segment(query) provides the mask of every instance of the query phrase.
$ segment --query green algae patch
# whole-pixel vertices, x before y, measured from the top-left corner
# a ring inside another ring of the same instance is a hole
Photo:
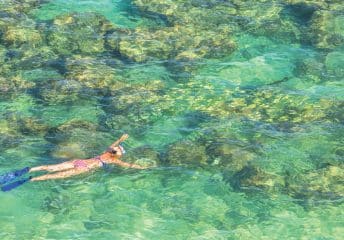
[[[59,16],[54,19],[53,24],[50,29],[50,32],[48,36],[48,41],[50,46],[58,53],[63,55],[67,55],[71,53],[71,52],[75,53],[92,54],[100,53],[104,51],[104,35],[107,30],[111,29],[111,25],[106,19],[99,15],[92,13],[76,13],[72,14],[67,14]]]
[[[190,142],[185,141],[181,141],[171,145],[167,151],[166,154],[166,160],[169,164],[174,165],[186,164],[189,165],[197,165],[197,166],[206,164],[207,158],[206,154],[206,150],[204,146],[200,145]]]
[[[335,52],[331,52],[326,56],[325,65],[329,75],[332,77],[337,78],[339,79],[344,77],[344,72],[342,67],[344,63],[344,55],[343,51],[333,51]]]
[[[319,11],[314,14],[312,20],[310,31],[311,36],[315,38],[311,41],[313,41],[315,45],[320,48],[332,49],[338,46],[342,46],[344,42],[344,18],[342,14],[336,12],[328,11]]]
[[[291,178],[288,184],[288,188],[292,196],[302,199],[306,199],[306,201],[312,201],[316,204],[318,200],[325,199],[334,199],[336,200],[342,198],[344,194],[344,188],[341,182],[343,170],[343,166],[339,165],[340,166],[331,166],[321,169],[317,171],[310,172],[306,174],[296,176],[293,178]]]
[[[148,168],[152,168],[157,167],[160,161],[159,156],[159,152],[153,148],[149,145],[145,145],[134,148],[128,153],[129,154],[124,156],[124,161],[129,162],[137,164]]]
[[[103,63],[96,61],[98,60],[93,58],[87,57],[84,58],[79,56],[66,60],[66,69],[68,70],[68,74],[66,76],[67,80],[76,81],[82,85],[88,88],[95,89],[118,89],[122,84],[116,78],[117,77],[116,70],[109,66]]]
[[[5,44],[9,44],[11,45],[18,46],[22,44],[27,44],[32,46],[36,46],[40,44],[42,42],[42,38],[40,34],[37,30],[33,29],[17,27],[10,27],[4,32],[3,37]]]
[[[187,59],[191,60],[195,59],[199,59],[203,57],[220,57],[230,54],[235,48],[235,43],[230,38],[230,29],[224,28],[226,27],[213,30],[208,30],[198,29],[191,26],[176,26],[155,31],[151,31],[146,29],[137,28],[130,38],[126,38],[119,42],[119,52],[125,57],[137,62],[143,62],[156,59],[168,59],[172,58],[181,59]]]

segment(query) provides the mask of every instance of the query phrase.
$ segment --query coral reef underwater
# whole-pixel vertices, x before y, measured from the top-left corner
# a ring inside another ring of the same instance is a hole
[[[160,216],[173,219],[181,232],[177,238],[184,239],[190,226],[210,231],[202,233],[206,239],[231,239],[220,231],[231,231],[233,239],[265,239],[270,226],[277,226],[277,233],[268,237],[275,239],[289,227],[280,223],[272,223],[274,218],[288,217],[294,221],[304,218],[303,229],[285,239],[339,239],[344,230],[339,226],[343,219],[335,220],[335,212],[343,212],[343,190],[344,56],[344,3],[339,0],[262,0],[256,1],[228,0],[140,0],[124,1],[126,14],[145,21],[129,26],[119,25],[97,11],[72,11],[41,19],[36,15],[52,2],[48,0],[0,0],[0,163],[9,168],[19,159],[32,159],[26,164],[34,165],[96,155],[118,135],[126,131],[131,136],[125,161],[156,167],[177,168],[175,175],[167,176],[156,174],[146,182],[138,178],[126,183],[122,174],[117,180],[130,188],[141,187],[146,191],[133,193],[134,199],[143,197],[152,200],[141,208],[158,224]],[[117,196],[100,200],[88,199],[80,203],[70,198],[66,189],[60,189],[45,198],[43,208],[47,213],[40,221],[50,223],[61,223],[65,214],[71,223],[74,216],[86,218],[79,228],[97,232],[99,228],[110,229],[101,206],[115,200],[125,205],[125,200]],[[161,202],[155,201],[149,189],[175,189],[171,182],[184,180],[192,182],[182,184],[174,195],[166,190],[157,190]],[[125,212],[116,205],[117,213],[132,216],[136,227],[143,221],[135,212]],[[328,222],[316,218],[325,215],[334,219],[323,232],[311,232],[325,226]],[[73,203],[85,207],[93,204],[93,209],[80,213],[73,208]],[[111,182],[96,189],[94,198],[113,186]],[[205,192],[194,189],[193,179],[198,179]],[[80,189],[79,197],[91,189],[87,186],[75,186]],[[246,201],[250,197],[259,203],[253,207]],[[166,226],[166,233],[177,231],[172,225]],[[191,176],[179,169],[189,169],[196,172]],[[196,194],[199,201],[189,199],[187,194]],[[33,233],[29,237],[37,239],[37,235],[48,233]],[[283,206],[274,206],[274,200]],[[130,224],[129,219],[123,219],[124,223]]]

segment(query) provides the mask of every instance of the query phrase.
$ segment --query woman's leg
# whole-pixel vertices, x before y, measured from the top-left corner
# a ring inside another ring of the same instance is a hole
[[[73,161],[67,161],[69,162],[64,162],[59,164],[49,165],[44,165],[36,167],[31,168],[30,171],[30,172],[39,171],[47,171],[51,172],[62,171],[74,168],[74,166]]]
[[[44,175],[32,178],[30,181],[39,181],[53,179],[60,179],[67,178],[72,176],[79,175],[80,174],[89,171],[86,169],[72,169],[68,170],[55,173],[49,174]]]

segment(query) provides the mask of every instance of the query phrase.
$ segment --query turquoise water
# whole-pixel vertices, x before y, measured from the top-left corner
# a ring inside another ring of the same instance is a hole
[[[21,167],[57,163],[76,158],[87,158],[98,154],[123,133],[131,135],[125,145],[128,153],[123,160],[151,167],[142,171],[113,167],[70,179],[30,183],[0,195],[0,239],[344,239],[343,181],[344,87],[344,5],[339,1],[301,0],[273,1],[131,0],[68,1],[64,0],[22,0],[18,1],[0,0],[0,174]]]

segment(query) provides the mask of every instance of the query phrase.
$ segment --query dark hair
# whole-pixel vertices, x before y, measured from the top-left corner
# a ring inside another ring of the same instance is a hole
[[[107,152],[114,154],[118,153],[116,152],[118,151],[113,149],[113,148],[109,148],[108,147]]]

